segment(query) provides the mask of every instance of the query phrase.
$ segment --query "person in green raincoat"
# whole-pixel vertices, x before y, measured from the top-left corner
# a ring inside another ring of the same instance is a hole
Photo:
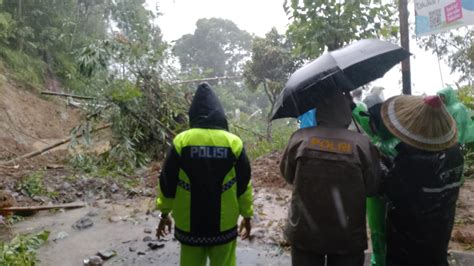
[[[366,99],[365,103],[358,103],[353,111],[353,116],[358,126],[360,126],[369,138],[372,143],[379,149],[382,155],[391,158],[396,156],[395,146],[399,143],[399,140],[395,138],[390,134],[384,134],[384,129],[383,124],[376,114],[380,112],[380,108],[382,99],[369,96]],[[366,202],[367,204],[367,217],[371,235],[372,247],[373,253],[371,259],[371,266],[385,266],[386,248],[386,223],[385,219],[386,205],[386,201],[380,197],[368,197]],[[366,108],[368,104],[370,108]]]
[[[456,122],[456,126],[458,131],[458,137],[459,143],[464,144],[474,142],[474,123],[471,118],[471,113],[469,109],[463,104],[459,101],[455,91],[452,87],[448,87],[439,91],[438,94],[442,99],[448,111]]]

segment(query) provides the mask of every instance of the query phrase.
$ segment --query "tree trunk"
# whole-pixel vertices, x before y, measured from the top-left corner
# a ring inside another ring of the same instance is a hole
[[[407,0],[399,0],[399,12],[400,28],[400,32],[401,46],[409,52],[409,28],[408,15],[409,17],[407,6],[408,5]],[[402,90],[404,95],[411,95],[411,82],[410,61],[409,57],[401,62],[402,68],[402,82],[403,88]]]

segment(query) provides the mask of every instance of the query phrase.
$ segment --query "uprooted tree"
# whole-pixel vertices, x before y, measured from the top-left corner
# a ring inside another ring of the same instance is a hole
[[[78,59],[78,70],[85,80],[85,85],[89,85],[89,94],[96,95],[96,104],[91,104],[89,118],[100,117],[105,121],[113,123],[112,129],[116,137],[111,149],[102,159],[116,167],[122,165],[124,169],[131,169],[144,163],[149,158],[159,157],[174,136],[186,123],[187,119],[185,115],[186,104],[184,94],[164,78],[167,74],[165,65],[167,44],[162,40],[160,29],[152,24],[153,13],[145,10],[143,6],[126,1],[119,1],[112,10],[112,17],[117,23],[117,30],[111,38],[95,42],[85,47],[80,51]]]

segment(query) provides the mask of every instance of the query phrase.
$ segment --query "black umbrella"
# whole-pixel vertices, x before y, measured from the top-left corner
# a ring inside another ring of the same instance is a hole
[[[290,77],[283,90],[276,102],[274,110],[271,120],[288,117],[296,117],[315,107],[318,96],[322,89],[327,89],[340,88],[346,91],[351,91],[376,79],[381,77],[390,69],[395,65],[410,56],[409,52],[397,45],[379,40],[372,39],[370,40],[362,40],[337,50],[325,54],[294,72]]]

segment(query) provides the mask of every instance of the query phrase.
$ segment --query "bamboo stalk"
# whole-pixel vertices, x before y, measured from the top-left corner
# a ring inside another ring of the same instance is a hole
[[[66,93],[62,93],[50,91],[42,91],[41,94],[48,95],[57,96],[68,97],[87,100],[91,100],[95,99],[93,97],[77,95],[70,94]]]
[[[240,79],[243,77],[239,76],[222,76],[224,77],[220,77],[206,78],[201,79],[183,80],[174,82],[171,84],[181,84],[197,82],[202,82],[219,80],[234,79]]]
[[[73,136],[68,137],[62,140],[47,146],[39,150],[31,152],[15,158],[8,161],[0,162],[0,165],[4,165],[15,162],[16,161],[24,159],[28,159],[34,157],[54,148],[66,143],[70,142],[74,137],[80,137],[84,134],[81,133],[79,135]],[[94,129],[90,132],[92,133],[108,128],[110,128],[112,124],[110,123],[109,123]]]
[[[0,209],[0,211],[14,212],[29,211],[37,211],[55,209],[64,209],[81,208],[86,206],[86,204],[84,203],[71,203],[67,204],[50,205],[30,206],[14,206],[3,208]]]

